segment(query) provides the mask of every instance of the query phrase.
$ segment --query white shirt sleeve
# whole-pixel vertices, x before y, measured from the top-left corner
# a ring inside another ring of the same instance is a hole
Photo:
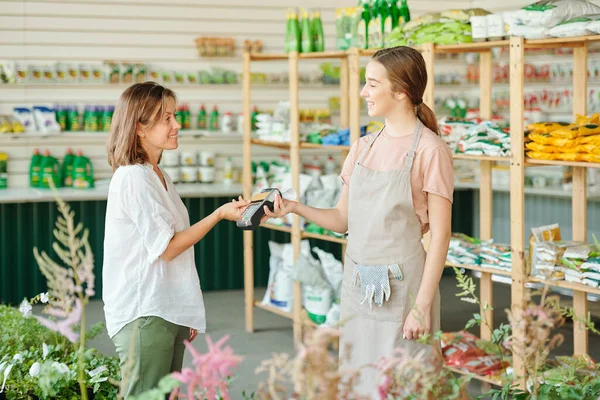
[[[163,199],[152,184],[148,180],[148,175],[139,176],[138,174],[127,173],[123,182],[123,191],[121,195],[123,211],[131,220],[136,227],[140,235],[145,248],[147,249],[148,263],[153,263],[163,254],[167,247],[175,232],[175,218],[171,213],[163,204]]]

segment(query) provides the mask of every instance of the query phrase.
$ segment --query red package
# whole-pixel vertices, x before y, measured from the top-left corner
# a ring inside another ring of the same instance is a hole
[[[476,346],[477,337],[465,331],[462,331],[457,333],[446,333],[442,335],[441,340],[442,351],[444,359],[447,365],[459,367],[463,365],[469,359],[476,357],[484,356],[485,352]]]
[[[488,355],[486,356],[474,357],[466,361],[462,366],[463,369],[465,369],[474,374],[481,376],[491,375],[499,371],[504,369],[509,366],[508,362],[502,360],[500,356],[496,355]]]

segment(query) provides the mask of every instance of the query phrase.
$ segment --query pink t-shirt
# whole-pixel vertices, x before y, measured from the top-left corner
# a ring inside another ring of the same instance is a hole
[[[416,152],[411,173],[411,182],[413,201],[416,213],[421,223],[423,234],[429,230],[428,204],[427,197],[429,192],[453,201],[454,180],[452,152],[446,143],[428,128],[424,128]],[[407,153],[411,146],[414,138],[413,134],[402,137],[390,137],[383,131],[363,158],[362,165],[367,168],[379,171],[385,171],[401,169],[404,165]],[[372,139],[376,133],[361,137],[352,147],[344,163],[340,177],[345,184],[349,185],[351,176],[359,156]]]

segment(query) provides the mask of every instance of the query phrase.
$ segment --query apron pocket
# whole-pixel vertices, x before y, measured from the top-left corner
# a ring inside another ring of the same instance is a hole
[[[354,316],[379,320],[402,322],[404,318],[404,296],[405,288],[402,266],[398,264],[383,266],[359,266],[346,255],[345,260],[341,307],[346,308]]]

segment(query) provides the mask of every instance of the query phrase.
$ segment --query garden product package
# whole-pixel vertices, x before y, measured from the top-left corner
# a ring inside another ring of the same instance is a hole
[[[589,1],[583,0],[542,0],[529,5],[516,12],[516,16],[525,26],[551,28],[563,22],[587,15],[600,13],[600,6],[596,5]]]
[[[600,14],[594,14],[575,18],[561,23],[547,30],[547,33],[553,37],[570,37],[587,36],[597,34],[600,29]]]
[[[456,153],[461,153],[469,155],[506,156],[510,155],[510,135],[502,130],[493,126],[491,122],[483,122],[481,124],[471,127],[463,137],[457,143]]]
[[[278,308],[285,312],[291,312],[293,304],[293,281],[292,277],[293,255],[293,248],[292,244],[287,244],[283,245],[270,241],[268,244],[270,249],[269,272],[269,277],[267,286],[267,290],[264,296],[261,304]],[[307,242],[302,245],[307,246]]]

